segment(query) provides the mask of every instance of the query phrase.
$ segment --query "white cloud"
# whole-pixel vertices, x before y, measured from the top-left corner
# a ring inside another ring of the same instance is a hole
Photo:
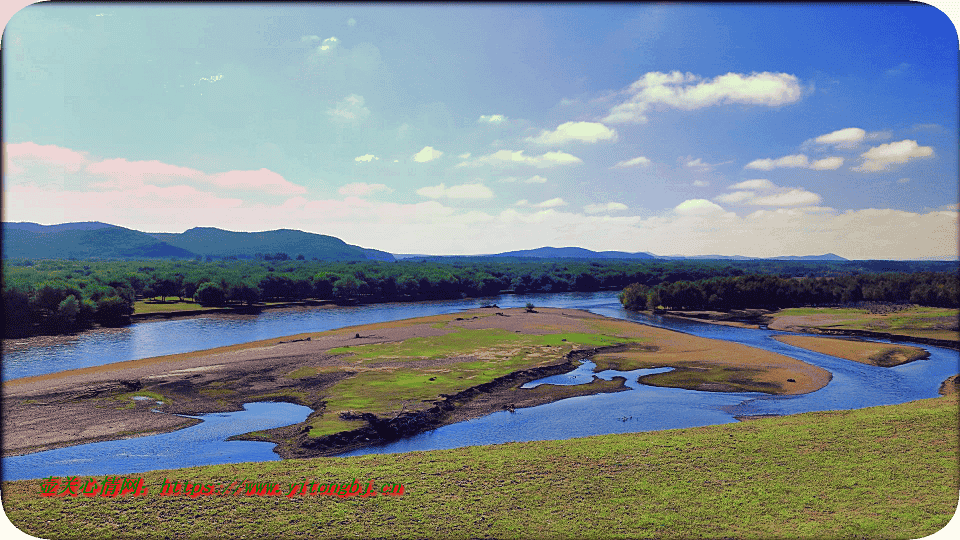
[[[910,182],[911,180],[910,178],[906,177],[902,178],[899,178],[897,182],[901,184],[905,184]]]
[[[544,130],[537,137],[526,137],[526,141],[541,145],[560,145],[574,141],[590,143],[595,143],[601,141],[616,141],[618,137],[616,131],[609,128],[600,123],[592,122],[567,122],[560,125],[553,131]]]
[[[916,141],[907,139],[902,141],[880,145],[869,149],[860,156],[865,160],[860,166],[851,168],[851,170],[859,172],[870,172],[885,171],[892,165],[906,163],[912,159],[934,155],[932,147],[921,147]]]
[[[363,106],[365,100],[361,95],[351,94],[337,103],[335,108],[327,110],[327,114],[335,121],[341,123],[356,124],[367,118],[370,114],[370,110]]]
[[[689,73],[673,72],[669,73],[653,72],[647,73],[628,87],[625,92],[631,95],[629,100],[613,107],[603,121],[613,123],[635,122],[642,123],[647,121],[646,113],[653,105],[662,105],[684,110],[691,110],[724,104],[740,104],[778,106],[798,101],[803,93],[797,77],[789,74],[764,72],[747,75],[732,73],[708,79]]]
[[[692,184],[696,187],[706,187],[710,185],[711,184],[707,181],[701,180],[695,180]]]
[[[383,184],[369,184],[360,182],[343,185],[338,189],[338,193],[345,196],[364,197],[381,193],[387,194],[393,192],[394,190]]]
[[[321,53],[332,50],[338,46],[339,42],[338,38],[334,37],[329,37],[331,38],[324,39],[322,43],[316,49],[318,53]]]
[[[800,154],[781,157],[776,160],[767,158],[755,160],[747,164],[744,168],[752,169],[767,170],[771,170],[775,168],[788,168],[807,167],[808,163],[808,159],[806,155]]]
[[[194,169],[167,164],[156,160],[140,161],[128,161],[122,158],[98,161],[87,165],[83,172],[90,178],[100,180],[89,184],[91,188],[112,190],[148,186],[154,184],[180,184],[185,187],[184,183],[217,187],[230,190],[253,191],[278,195],[306,193],[305,187],[292,183],[276,172],[263,168],[256,170],[237,170],[208,174]]]
[[[828,157],[823,159],[818,160],[811,163],[809,168],[816,170],[835,170],[844,164],[844,158],[840,157]]]
[[[475,160],[461,162],[455,167],[476,167],[484,165],[501,166],[529,165],[538,168],[545,168],[582,163],[580,159],[570,154],[562,152],[548,152],[540,156],[527,156],[521,151],[501,150],[491,154],[473,159]]]
[[[347,25],[351,27],[354,27],[357,23],[357,21],[353,18],[349,18],[347,21]]]
[[[717,196],[714,200],[722,203],[744,205],[775,206],[791,206],[813,205],[821,203],[821,197],[817,194],[813,193],[801,188],[780,188],[768,180],[764,179],[754,179],[741,182],[730,186],[730,189],[739,190]],[[754,191],[763,191],[762,195],[758,196]]]
[[[853,127],[838,130],[815,138],[814,142],[820,144],[834,145],[841,148],[851,148],[855,147],[866,137],[866,131],[860,128]]]
[[[623,211],[628,209],[628,206],[622,203],[616,202],[610,202],[603,204],[592,204],[584,206],[584,211],[591,214]]]
[[[432,198],[467,199],[486,199],[493,198],[494,194],[491,190],[481,183],[465,184],[447,187],[444,183],[435,186],[431,186],[418,189],[417,194],[427,197]]]
[[[753,179],[749,180],[743,181],[728,187],[731,189],[738,189],[761,190],[772,189],[776,188],[776,185],[766,179]]]
[[[301,43],[309,43],[318,42],[322,39],[315,35],[307,36],[306,35],[301,37]]]
[[[421,163],[428,162],[437,159],[444,153],[429,146],[426,146],[419,152],[413,156],[414,160]]]
[[[372,154],[367,154],[365,155],[356,157],[355,160],[357,162],[370,162],[373,160],[379,160],[380,158]]]
[[[465,153],[458,155],[458,158],[463,159],[468,159],[471,155],[472,154],[468,152],[466,153]]]
[[[485,123],[498,124],[503,122],[508,119],[504,115],[498,114],[492,115],[481,115],[477,121],[479,123]]]
[[[683,215],[701,215],[721,213],[724,212],[723,208],[716,204],[706,199],[690,199],[682,202],[673,209],[675,213]]]
[[[814,205],[821,203],[821,197],[814,193],[801,189],[795,188],[782,193],[767,195],[750,199],[747,204],[756,205],[779,206],[791,206]]]
[[[558,196],[557,198],[552,198],[536,204],[530,204],[527,199],[518,200],[515,204],[515,206],[522,207],[528,207],[546,209],[555,208],[568,205],[568,203]]]
[[[562,206],[566,206],[567,204],[563,199],[558,197],[559,198],[553,198],[534,205],[535,207],[544,208],[553,208]]]
[[[636,166],[647,166],[652,162],[648,158],[641,156],[623,161],[617,163],[614,167],[619,168],[624,168]]]
[[[524,183],[531,184],[546,183],[547,179],[541,176],[537,175],[531,177],[524,180]]]

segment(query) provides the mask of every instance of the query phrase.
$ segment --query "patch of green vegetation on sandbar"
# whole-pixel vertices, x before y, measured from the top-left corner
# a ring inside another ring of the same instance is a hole
[[[338,414],[345,412],[367,412],[380,415],[401,410],[413,411],[428,407],[443,394],[450,395],[519,370],[554,363],[576,347],[594,347],[633,342],[637,339],[589,333],[524,334],[498,329],[470,329],[456,328],[453,332],[440,336],[418,337],[396,342],[334,348],[328,351],[333,354],[348,354],[347,361],[359,361],[356,374],[337,383],[327,391],[324,415],[311,421],[309,436],[316,437],[337,432],[333,429],[343,424]],[[446,361],[430,363],[438,358]],[[405,364],[402,368],[396,367],[396,363]],[[384,363],[394,364],[387,368]]]
[[[744,538],[920,538],[936,532],[950,520],[956,510],[958,477],[957,399],[939,398],[860,410],[810,413],[698,428],[396,454],[232,464],[138,473],[150,491],[145,497],[40,497],[41,480],[3,482],[4,508],[11,522],[27,533],[46,538],[286,537],[439,538]],[[296,482],[404,484],[403,496],[343,499],[335,497],[185,497],[160,495],[165,480],[223,485],[245,481],[279,484],[285,495]]]
[[[821,321],[809,324],[809,326],[827,329],[857,330],[886,333],[911,337],[930,338],[956,341],[960,339],[956,309],[949,308],[927,307],[914,305],[907,308],[887,313],[873,313],[865,309],[820,308],[795,308],[785,309],[777,313],[774,317],[791,316],[824,316]],[[836,320],[830,319],[836,315]]]

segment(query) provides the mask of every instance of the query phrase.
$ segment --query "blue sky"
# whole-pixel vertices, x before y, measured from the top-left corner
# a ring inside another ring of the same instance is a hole
[[[926,5],[431,5],[191,5],[34,5],[15,14],[3,33],[4,220],[52,223],[95,220],[151,232],[179,232],[198,225],[248,231],[290,228],[338,236],[346,242],[396,253],[479,254],[552,245],[686,255],[709,254],[767,256],[833,253],[850,258],[944,257],[957,255],[958,149],[957,33],[946,14]]]

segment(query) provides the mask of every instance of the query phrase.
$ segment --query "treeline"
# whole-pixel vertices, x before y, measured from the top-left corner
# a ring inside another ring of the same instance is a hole
[[[310,261],[278,253],[251,260],[179,261],[161,260],[127,261],[17,260],[3,262],[4,335],[8,337],[41,333],[60,333],[86,328],[93,324],[120,325],[128,323],[137,299],[193,299],[205,306],[234,306],[268,301],[331,300],[343,303],[432,300],[490,296],[503,292],[534,293],[622,290],[634,282],[646,287],[643,296],[653,287],[682,282],[703,282],[712,278],[731,279],[751,273],[777,272],[780,276],[841,277],[871,268],[913,269],[956,268],[948,263],[761,261],[649,261],[550,259],[458,258],[426,260],[339,262]]]
[[[621,303],[629,309],[640,310],[664,308],[682,310],[725,310],[751,308],[777,309],[804,306],[839,305],[862,301],[909,303],[930,306],[960,308],[960,283],[957,272],[919,272],[915,273],[873,273],[826,277],[782,277],[767,275],[749,275],[657,284],[653,286],[643,283],[634,283],[625,288],[620,295]]]

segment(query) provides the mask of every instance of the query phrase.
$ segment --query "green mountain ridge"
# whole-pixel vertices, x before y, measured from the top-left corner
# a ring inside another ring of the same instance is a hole
[[[394,260],[392,254],[348,244],[336,237],[286,229],[250,233],[229,231],[210,227],[197,227],[181,233],[147,233],[99,222],[68,223],[48,226],[24,222],[20,223],[3,223],[3,258],[47,259],[62,258],[91,259],[190,258],[199,256],[251,258],[258,254],[286,253],[292,258],[302,254],[304,258],[335,261]]]

